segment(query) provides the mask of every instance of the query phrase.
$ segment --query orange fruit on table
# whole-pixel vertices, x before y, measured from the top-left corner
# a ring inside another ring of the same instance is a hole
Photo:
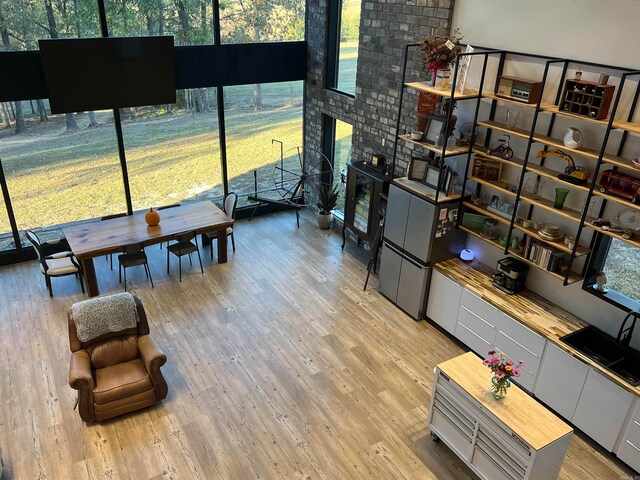
[[[150,209],[145,215],[145,219],[146,223],[150,226],[155,226],[159,224],[160,222],[160,213],[152,208],[150,208]]]

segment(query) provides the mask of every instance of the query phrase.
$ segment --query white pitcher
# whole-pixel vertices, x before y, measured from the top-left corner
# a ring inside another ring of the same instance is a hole
[[[583,144],[583,136],[580,130],[574,127],[569,127],[563,138],[563,142],[565,146],[572,149],[576,149],[580,148]]]

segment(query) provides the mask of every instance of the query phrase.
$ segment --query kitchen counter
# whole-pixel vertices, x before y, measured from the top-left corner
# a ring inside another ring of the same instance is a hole
[[[540,450],[563,437],[572,434],[573,429],[541,404],[533,399],[522,390],[515,388],[510,388],[508,394],[501,400],[496,400],[489,393],[489,388],[493,374],[472,351],[436,365],[440,370],[472,397],[475,402],[514,432],[535,450]]]
[[[476,261],[467,263],[455,258],[434,265],[434,268],[455,282],[467,288],[484,300],[518,321],[582,362],[587,364],[612,381],[626,390],[640,397],[640,386],[636,387],[629,384],[608,370],[563,342],[559,338],[586,327],[588,323],[540,296],[526,289],[514,295],[509,295],[492,286],[492,275],[494,270],[487,266]]]

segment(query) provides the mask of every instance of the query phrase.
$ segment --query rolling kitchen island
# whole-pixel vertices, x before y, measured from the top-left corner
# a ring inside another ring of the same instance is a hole
[[[572,428],[516,386],[509,388],[506,397],[501,400],[495,400],[490,391],[492,373],[473,352],[469,352],[437,365],[435,372],[435,379],[428,420],[433,440],[440,439],[448,446],[481,478],[488,480],[545,480],[557,478],[573,433]]]

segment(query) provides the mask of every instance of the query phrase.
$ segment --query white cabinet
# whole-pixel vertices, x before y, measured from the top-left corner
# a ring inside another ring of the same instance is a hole
[[[520,323],[503,313],[500,313],[498,320],[498,328],[495,341],[495,348],[503,353],[509,358],[514,361],[520,360],[524,362],[524,366],[520,367],[521,376],[513,379],[519,384],[529,391],[533,391],[536,378],[544,351],[546,340],[542,337]]]
[[[620,445],[616,453],[620,459],[637,471],[640,471],[640,399],[636,399],[635,402],[636,403],[634,412],[629,421],[627,426],[623,430],[623,434]]]
[[[593,369],[590,369],[571,422],[609,451],[613,450],[632,403],[634,395],[611,381]]]
[[[441,273],[434,269],[432,273],[431,281],[429,289],[429,294],[426,313],[427,317],[453,335],[455,331],[457,321],[459,306],[463,288],[457,283],[451,280]]]
[[[589,366],[576,359],[553,344],[548,343],[538,374],[538,380],[534,392],[536,396],[566,419],[571,420],[573,416],[589,371]]]
[[[458,321],[455,332],[455,336],[475,352],[484,357],[486,356],[488,351],[492,349],[495,341],[496,329],[497,320],[501,312],[467,289],[465,288],[462,293],[460,306],[458,314]]]

